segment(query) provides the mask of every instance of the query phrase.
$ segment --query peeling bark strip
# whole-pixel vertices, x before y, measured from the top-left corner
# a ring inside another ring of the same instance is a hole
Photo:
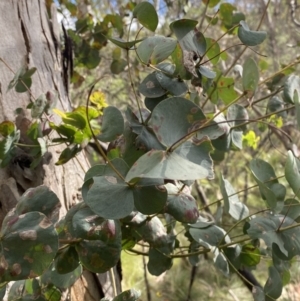
[[[44,0],[0,0],[0,27],[1,31],[0,52],[0,122],[7,120],[15,122],[16,117],[14,111],[18,108],[23,108],[25,115],[17,122],[20,126],[32,119],[26,107],[32,100],[31,95],[36,99],[42,94],[54,89],[57,93],[59,101],[57,107],[64,111],[70,111],[71,107],[64,84],[61,57],[59,25],[56,18],[56,10],[54,6],[51,7],[52,20],[49,20]],[[78,155],[78,160],[73,160],[62,166],[53,165],[58,159],[59,153],[63,151],[61,147],[51,148],[52,156],[41,165],[40,169],[36,169],[30,181],[26,175],[24,167],[15,157],[15,165],[5,169],[0,169],[0,221],[4,218],[8,211],[16,205],[17,200],[27,187],[34,187],[43,183],[56,193],[62,204],[62,212],[63,216],[71,206],[79,201],[79,189],[82,185],[84,173],[88,168],[88,162],[82,154]],[[76,295],[77,300],[83,301],[98,300],[101,293],[99,289],[99,280],[107,297],[112,296],[112,288],[107,274],[96,277],[86,271],[72,289],[72,295]],[[13,90],[6,92],[8,86],[14,75],[22,67],[31,68],[36,66],[37,70],[32,77],[31,93],[17,93]],[[24,239],[30,239],[34,237],[33,233],[22,233]],[[53,122],[60,122],[52,116]]]

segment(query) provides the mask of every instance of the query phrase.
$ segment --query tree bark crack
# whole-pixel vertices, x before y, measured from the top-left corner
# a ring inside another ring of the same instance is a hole
[[[29,40],[29,38],[26,31],[21,15],[20,8],[18,5],[18,16],[20,21],[21,29],[22,34],[24,39],[24,43],[26,48],[26,56],[25,60],[27,65],[31,64],[30,63],[30,58],[29,54],[31,53],[31,46]]]

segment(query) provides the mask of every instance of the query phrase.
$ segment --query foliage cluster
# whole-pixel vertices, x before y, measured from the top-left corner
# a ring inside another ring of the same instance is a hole
[[[260,124],[271,130],[283,133],[276,125],[292,111],[300,125],[300,78],[290,69],[298,60],[262,81],[255,57],[248,57],[242,65],[236,64],[237,60],[225,71],[221,69],[220,61],[227,59],[226,50],[221,50],[219,43],[224,36],[229,35],[240,40],[239,44],[245,48],[260,45],[267,36],[266,32],[248,28],[244,14],[237,12],[231,3],[222,3],[212,18],[207,16],[210,27],[220,22],[225,31],[216,41],[197,28],[198,21],[187,19],[176,20],[170,24],[171,36],[157,36],[158,15],[152,4],[144,1],[136,5],[130,2],[126,7],[142,27],[133,40],[122,38],[125,30],[120,15],[107,15],[102,21],[95,24],[91,15],[76,20],[76,30],[68,30],[74,44],[75,64],[79,67],[95,68],[100,62],[99,52],[109,41],[124,51],[126,59],[122,58],[122,52],[117,50],[112,53],[111,71],[115,75],[127,70],[129,81],[133,83],[129,53],[133,53],[140,64],[151,71],[139,84],[138,91],[132,86],[136,99],[136,109],[128,107],[123,116],[118,108],[105,105],[102,93],[90,91],[87,104],[67,113],[54,109],[57,97],[54,91],[49,91],[32,102],[29,106],[33,120],[27,132],[31,144],[19,144],[20,132],[11,120],[0,123],[0,152],[1,166],[5,167],[12,160],[18,148],[25,149],[33,159],[30,166],[34,170],[52,144],[63,143],[66,147],[56,164],[64,164],[85,148],[90,141],[95,141],[106,163],[91,167],[86,174],[82,188],[83,201],[70,209],[65,217],[58,219],[60,202],[55,194],[44,186],[29,189],[22,197],[14,211],[7,215],[1,228],[0,271],[3,297],[8,281],[16,281],[9,293],[9,300],[24,300],[32,296],[39,300],[60,300],[60,290],[70,287],[85,269],[98,273],[107,271],[117,264],[122,250],[143,254],[137,246],[142,242],[147,246],[148,272],[157,276],[170,269],[174,258],[187,257],[192,265],[197,265],[202,254],[211,253],[215,267],[226,276],[233,272],[239,273],[239,269],[256,267],[263,256],[270,259],[269,276],[263,288],[253,287],[254,300],[274,300],[280,297],[283,286],[291,280],[289,271],[293,258],[300,253],[299,210],[300,186],[300,162],[291,150],[287,152],[283,176],[288,184],[281,183],[271,164],[256,157],[250,163],[249,168],[265,206],[261,212],[251,213],[246,205],[239,198],[233,186],[224,175],[218,175],[221,197],[214,219],[205,215],[191,193],[190,186],[196,181],[214,179],[216,166],[228,153],[242,150],[245,145],[255,146],[257,142],[255,131],[247,129],[250,124]],[[20,69],[7,87],[21,93],[29,90],[34,69],[26,70]],[[251,120],[255,105],[267,100],[267,113]],[[113,300],[138,300],[139,293],[130,289]],[[265,83],[270,92],[267,97],[255,98]],[[223,216],[230,216],[232,227],[224,228],[221,224]],[[178,226],[187,238],[184,246],[177,238]],[[51,121],[51,111],[60,116],[62,121],[59,125]],[[99,141],[112,143],[108,153],[104,152]],[[216,7],[220,1],[203,1],[209,7]],[[48,141],[49,131],[57,132],[57,138]],[[238,79],[227,76],[230,69],[234,69]],[[144,96],[144,109],[140,104],[138,93]],[[64,1],[72,13],[75,9],[70,2]],[[148,30],[143,38],[138,38],[141,30]],[[111,36],[116,31],[120,37]],[[77,72],[74,77],[81,81]]]

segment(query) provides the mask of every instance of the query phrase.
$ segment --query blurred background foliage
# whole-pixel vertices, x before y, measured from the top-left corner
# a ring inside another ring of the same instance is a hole
[[[207,36],[216,40],[241,20],[246,19],[250,28],[257,28],[261,21],[260,30],[265,30],[268,34],[267,40],[261,45],[246,49],[239,44],[235,28],[218,41],[221,49],[227,49],[215,65],[223,71],[234,65],[242,65],[248,57],[255,56],[259,67],[262,85],[255,98],[259,99],[266,98],[256,105],[254,100],[249,117],[254,119],[267,112],[270,95],[279,89],[285,76],[295,71],[299,71],[299,66],[295,62],[299,61],[300,30],[292,16],[289,1],[244,0],[221,1],[215,0],[155,0],[150,2],[155,6],[159,16],[159,26],[155,33],[167,36],[172,35],[168,24],[180,18],[194,19],[198,21],[197,28]],[[131,41],[149,36],[149,32],[142,29],[137,22],[130,23],[133,8],[141,1],[109,0],[56,0],[60,19],[66,31],[64,35],[65,53],[71,47],[73,58],[67,56],[66,67],[71,69],[70,97],[75,107],[85,103],[88,91],[92,85],[96,85],[96,89],[102,92],[107,103],[125,109],[128,105],[136,109],[135,97],[132,85],[136,87],[149,72],[146,66],[139,63],[135,54],[131,50],[127,58],[127,52],[111,43],[106,37],[116,38]],[[256,123],[244,137],[244,151],[231,152],[216,161],[216,175],[222,173],[238,191],[243,191],[239,196],[248,207],[251,213],[264,209],[258,190],[247,189],[256,183],[249,175],[249,163],[251,159],[258,157],[270,163],[279,175],[284,174],[283,168],[287,149],[293,149],[297,155],[299,135],[296,131],[294,115],[274,117],[270,121],[287,133],[291,139],[272,130],[262,123]],[[122,258],[123,274],[123,289],[134,287],[142,291],[141,300],[181,301],[186,300],[191,278],[191,266],[187,258],[174,260],[173,268],[159,277],[150,276],[146,269],[146,259],[140,256],[123,252]],[[253,300],[251,294],[236,275],[227,278],[214,270],[208,259],[203,257],[200,262],[195,276],[196,280],[191,290],[190,300]],[[199,202],[199,207],[205,211],[205,205],[201,199],[203,195],[208,203],[215,203],[206,214],[218,215],[218,200],[222,198],[219,188],[219,176],[213,181],[202,181],[200,186],[193,187],[193,193]],[[294,263],[291,284],[285,287],[281,300],[300,300],[299,271],[299,263]],[[268,261],[262,257],[259,269],[253,271],[262,284],[267,277]],[[232,68],[227,75],[236,79],[236,88],[239,84],[239,68]],[[222,228],[229,229],[232,224],[232,218],[228,217],[222,220]],[[196,101],[201,105],[206,98],[201,91],[190,92],[200,92]],[[213,104],[207,104],[204,111],[211,114],[215,109]],[[90,149],[94,164],[102,158]],[[129,79],[128,68],[132,70],[133,78]],[[267,78],[275,72],[279,73],[268,81]],[[144,107],[142,95],[137,95]],[[53,0],[47,0],[49,9]],[[178,237],[184,241],[186,237]]]

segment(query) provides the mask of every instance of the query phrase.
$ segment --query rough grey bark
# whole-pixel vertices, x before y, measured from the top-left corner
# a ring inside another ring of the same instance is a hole
[[[1,32],[0,49],[0,123],[5,120],[15,121],[21,130],[21,138],[26,139],[24,134],[31,121],[30,112],[25,109],[33,95],[34,99],[50,90],[55,90],[58,95],[58,102],[57,107],[65,111],[69,111],[71,106],[64,83],[62,75],[62,69],[60,43],[60,27],[57,22],[55,6],[51,7],[52,20],[50,22],[44,0],[0,0],[0,28]],[[65,214],[72,205],[81,200],[81,194],[79,189],[82,185],[84,173],[88,168],[88,162],[83,153],[63,166],[54,166],[63,147],[56,147],[48,150],[52,153],[44,158],[43,162],[33,173],[22,166],[20,160],[16,160],[6,168],[0,169],[0,223],[8,211],[14,207],[20,196],[27,188],[37,186],[42,184],[46,185],[55,192],[61,201],[61,215]],[[98,278],[86,271],[71,290],[71,300],[99,300],[101,291]],[[7,91],[8,84],[22,65],[29,69],[36,66],[37,70],[32,77],[32,86],[29,92],[19,94],[13,90]],[[107,275],[100,276],[103,287],[107,287],[107,295],[112,295],[112,289]],[[18,108],[23,108],[25,114],[17,119],[14,111]]]

